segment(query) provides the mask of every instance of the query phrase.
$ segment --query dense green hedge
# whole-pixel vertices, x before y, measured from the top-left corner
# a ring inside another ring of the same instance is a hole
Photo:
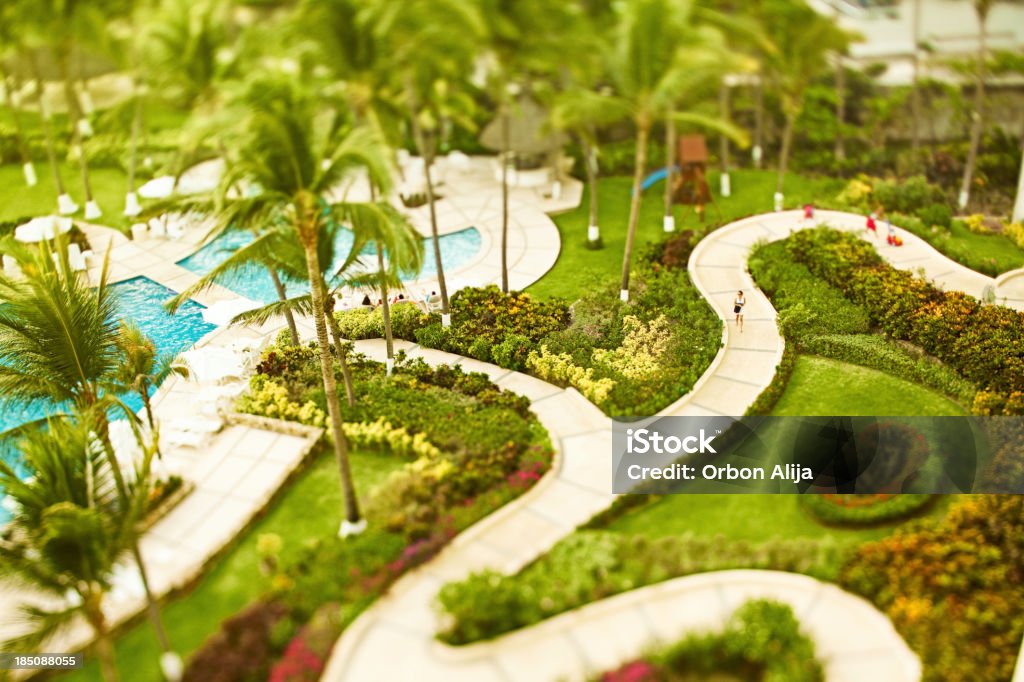
[[[1024,314],[1002,306],[985,305],[963,292],[944,292],[910,273],[886,265],[871,245],[855,236],[824,228],[797,232],[787,240],[787,251],[812,272],[837,288],[867,311],[873,324],[894,338],[910,341],[956,369],[964,378],[978,385],[987,396],[986,411],[1024,414],[1024,318]]]
[[[534,623],[593,601],[643,586],[682,576],[711,571],[745,568],[782,570],[801,573],[824,579],[834,579],[847,551],[831,542],[804,539],[774,540],[756,544],[739,541],[723,542],[721,538],[679,536],[656,539],[599,531],[579,531],[560,542],[547,554],[518,574],[509,576],[490,571],[474,574],[464,581],[446,584],[439,594],[440,603],[450,617],[450,625],[439,635],[442,640],[454,644],[464,644],[490,638]]]
[[[756,246],[749,260],[750,271],[758,285],[768,294],[779,313],[779,326],[787,341],[786,353],[773,381],[747,412],[751,414],[767,414],[784,391],[798,351],[872,368],[932,388],[967,406],[971,405],[977,390],[976,386],[949,367],[913,348],[871,332],[871,320],[865,307],[850,300],[840,290],[813,273],[803,264],[795,261],[785,240]]]
[[[721,342],[721,322],[690,282],[682,256],[691,246],[676,239],[668,246],[643,259],[636,269],[634,296],[628,304],[619,301],[617,284],[589,291],[571,306],[557,299],[543,301],[521,291],[504,294],[495,286],[462,289],[451,298],[452,325],[444,329],[437,314],[425,315],[413,305],[394,306],[392,314],[393,333],[398,337],[413,340],[424,346],[475,358],[517,371],[527,371],[543,379],[564,386],[571,385],[608,414],[650,414],[658,411],[689,391],[713,359]],[[380,310],[353,310],[336,313],[343,336],[352,339],[374,338],[384,334]]]
[[[932,495],[897,494],[893,495],[881,494],[823,494],[819,495],[804,495],[800,497],[802,507],[819,520],[828,524],[846,526],[868,525],[899,520],[916,513],[935,499]]]
[[[823,667],[817,659],[814,642],[801,632],[799,622],[789,605],[771,600],[750,600],[741,605],[732,615],[722,632],[692,634],[663,650],[623,665],[596,678],[600,682],[649,682],[706,679],[776,680],[790,682],[820,682],[824,680]]]

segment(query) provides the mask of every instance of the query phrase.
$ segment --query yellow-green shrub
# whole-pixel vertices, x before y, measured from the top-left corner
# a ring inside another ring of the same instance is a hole
[[[598,405],[605,401],[615,386],[615,381],[609,378],[593,379],[593,368],[583,368],[573,363],[571,355],[567,353],[556,354],[549,352],[546,345],[542,345],[539,351],[532,351],[527,358],[527,367],[539,377],[545,380],[564,385],[571,385],[581,392],[587,399]]]
[[[250,380],[249,391],[239,398],[235,408],[240,412],[278,419],[293,421],[312,426],[323,427],[326,421],[324,412],[312,401],[308,401],[301,405],[289,399],[287,389],[264,374],[256,374]]]
[[[373,449],[385,449],[397,455],[404,457],[414,457],[420,459],[440,458],[441,452],[429,442],[423,433],[410,434],[406,428],[396,427],[382,417],[373,422],[353,423],[344,423],[344,430],[346,435],[353,444],[361,447]]]
[[[595,349],[593,353],[593,361],[604,364],[632,380],[643,379],[656,373],[661,367],[661,360],[667,351],[672,339],[672,331],[668,320],[663,314],[646,324],[634,315],[628,315],[623,318],[622,328],[625,333],[623,343],[613,350],[603,349]]]

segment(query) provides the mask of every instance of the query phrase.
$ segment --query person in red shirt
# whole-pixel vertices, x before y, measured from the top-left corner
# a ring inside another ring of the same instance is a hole
[[[873,237],[877,239],[877,225],[874,212],[868,215],[866,223],[866,229],[871,232]]]

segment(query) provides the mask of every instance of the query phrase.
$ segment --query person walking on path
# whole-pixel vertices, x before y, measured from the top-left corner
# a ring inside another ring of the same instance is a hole
[[[736,317],[736,323],[741,333],[743,332],[743,309],[745,305],[745,299],[743,291],[739,290],[736,298],[734,301],[734,313]]]
[[[876,219],[874,211],[868,215],[866,223],[866,228],[871,234],[873,238],[877,239],[878,236]]]

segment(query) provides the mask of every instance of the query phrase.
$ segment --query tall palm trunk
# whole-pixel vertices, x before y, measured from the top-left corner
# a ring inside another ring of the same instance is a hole
[[[636,144],[634,176],[627,236],[624,252],[620,293],[621,300],[628,301],[631,260],[639,217],[639,212],[641,200],[641,187],[646,164],[648,140],[650,125],[649,120],[643,119],[637,122],[637,140]]]
[[[666,129],[666,171],[664,197],[664,207],[663,230],[671,233],[675,228],[673,210],[673,183],[675,159],[676,135],[676,128],[672,116],[674,112],[670,111],[665,123]]]
[[[158,601],[151,589],[145,564],[139,545],[138,535],[132,537],[131,546],[132,554],[138,568],[144,591],[147,608],[147,616],[156,633],[162,652],[166,654],[173,653],[169,639],[161,617]],[[96,433],[103,447],[105,456],[109,463],[119,499],[127,508],[128,502],[128,493],[126,483],[110,437],[109,422],[106,415],[101,413],[97,418]],[[99,391],[94,387],[89,390],[85,400],[87,404],[93,405]]]
[[[721,166],[720,192],[723,197],[731,196],[731,189],[730,172],[731,168],[730,149],[730,143],[727,135],[719,134],[719,151]],[[723,81],[719,95],[720,118],[724,121],[731,121],[730,85]]]
[[[85,152],[81,126],[83,116],[78,98],[74,88],[74,82],[68,70],[68,56],[65,49],[61,49],[58,54],[57,61],[62,81],[67,109],[72,128],[72,140],[78,153],[81,178],[86,202],[86,218],[93,218],[98,217],[92,191],[87,159]]]
[[[19,155],[22,165],[26,185],[33,186],[38,183],[34,167],[26,140],[19,107],[20,101],[16,101],[17,97],[18,81],[12,77],[9,81],[6,73],[0,70],[0,90],[6,90]]]
[[[394,355],[393,340],[393,336],[390,313],[390,304],[388,298],[389,294],[386,279],[385,263],[383,253],[383,245],[379,240],[376,244],[377,256],[380,278],[380,289],[382,304],[382,313],[383,323],[386,345],[386,357],[389,362],[387,371],[390,375],[391,367]]]
[[[419,153],[424,165],[424,175],[426,187],[436,269],[442,304],[443,321],[447,323],[449,312],[449,300],[440,247],[436,208],[436,201],[433,184],[431,170],[433,155],[427,144],[424,132],[414,112],[411,118],[414,139]]]
[[[1021,165],[1017,193],[1012,215],[1012,222],[1024,222],[1024,149],[1022,149],[1021,157]]]
[[[785,126],[783,134],[782,144],[778,164],[778,171],[776,189],[776,194],[781,194],[783,191],[785,177],[787,170],[795,124],[796,114],[788,111],[785,115]]]
[[[762,164],[764,145],[764,111],[763,88],[762,78],[759,74],[754,93],[755,99],[755,113],[754,140],[752,147],[752,156],[755,169],[762,169]]]
[[[141,212],[136,191],[136,181],[138,146],[143,116],[143,105],[141,89],[138,83],[137,79],[133,79],[133,88],[135,97],[130,135],[128,174],[128,185],[125,202],[124,214],[128,216],[135,216]]]
[[[268,266],[266,268],[274,285],[276,293],[280,301],[287,301],[287,296],[286,289],[275,268]],[[293,312],[290,308],[286,308],[284,314],[289,331],[291,342],[293,346],[299,345],[299,336]]]
[[[507,255],[508,235],[508,197],[509,193],[508,180],[508,169],[510,149],[509,130],[509,118],[508,105],[503,102],[501,114],[502,140],[501,160],[502,170],[501,174],[502,194],[502,222],[501,245],[501,290],[506,294],[509,290],[509,280]]]
[[[969,203],[971,184],[976,165],[984,123],[985,80],[987,47],[986,23],[988,10],[986,2],[980,2],[975,5],[980,29],[978,51],[976,56],[975,75],[976,82],[973,106],[969,148],[958,199],[958,204],[962,211]]]
[[[588,192],[589,196],[588,241],[590,248],[598,248],[601,244],[598,217],[599,213],[598,180],[598,165],[596,145],[591,144],[583,139],[582,144],[584,150]]]
[[[910,97],[912,110],[911,145],[915,166],[920,146],[920,137],[919,124],[922,118],[921,101],[921,94],[919,85],[920,59],[919,55],[920,49],[921,0],[913,0],[912,28],[913,36],[912,77]]]
[[[305,223],[299,227],[299,234],[305,253],[308,277],[311,284],[311,295],[313,314],[323,382],[334,444],[334,451],[341,481],[345,507],[345,520],[338,534],[345,534],[350,531],[358,532],[359,528],[352,529],[350,524],[360,524],[361,517],[350,467],[348,445],[343,429],[340,406],[325,319],[324,292],[320,285],[321,275],[317,247],[315,207],[311,206],[304,208],[305,215],[299,217]]]
[[[336,317],[334,313],[335,307],[335,300],[333,294],[325,294],[324,299],[325,317],[327,321],[341,369],[346,395],[347,405],[352,408],[355,404],[354,381],[347,360],[347,353],[346,344]]]
[[[102,610],[103,593],[88,592],[82,595],[85,606],[85,615],[95,635],[95,649],[104,682],[119,682],[119,675],[116,662],[115,651],[105,616]]]
[[[66,209],[71,209],[71,202],[66,190],[57,160],[50,116],[50,112],[44,101],[44,83],[34,54],[28,53],[26,57],[32,71],[38,108],[43,131],[48,162],[54,179],[54,184],[58,194],[58,208],[60,213],[74,212]]]
[[[845,65],[842,55],[837,53],[836,58],[835,86],[836,94],[836,114],[837,124],[834,148],[834,154],[837,160],[842,161],[846,159],[844,131],[846,106]]]

